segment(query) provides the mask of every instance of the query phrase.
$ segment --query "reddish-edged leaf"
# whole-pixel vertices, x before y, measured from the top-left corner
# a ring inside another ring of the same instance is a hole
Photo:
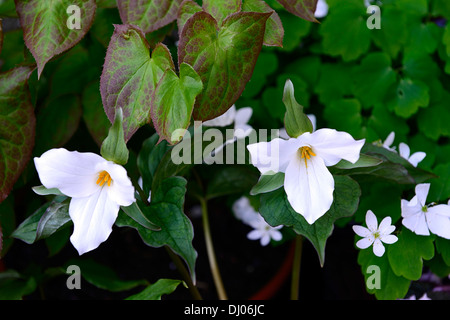
[[[251,12],[272,12],[272,14],[269,18],[266,23],[266,29],[263,44],[267,46],[274,46],[283,47],[284,29],[280,18],[276,12],[263,0],[246,0],[243,4],[242,11]]]
[[[197,98],[193,115],[196,120],[207,120],[219,116],[229,109],[240,96],[251,77],[258,57],[262,47],[265,30],[265,24],[271,13],[241,12],[232,14],[226,18],[220,27],[212,16],[206,12],[197,12],[187,21],[183,29],[178,49],[179,64],[184,62],[192,66],[202,79],[203,85],[203,91]]]
[[[299,17],[312,22],[318,22],[314,15],[316,8],[318,0],[278,0],[279,3],[289,12]]]
[[[177,24],[179,36],[181,36],[182,31],[188,19],[194,15],[194,14],[203,10],[202,7],[195,2],[191,0],[184,0],[180,6],[177,19]]]
[[[54,0],[50,1],[34,0],[15,0],[17,13],[18,13],[24,34],[25,43],[35,59],[38,67],[38,78],[44,69],[45,64],[55,56],[71,48],[75,45],[83,38],[90,28],[95,17],[96,5],[96,0]]]
[[[202,6],[204,11],[210,14],[215,18],[220,26],[225,19],[225,18],[231,14],[241,11],[242,1],[240,0],[202,0]]]
[[[2,23],[2,19],[0,19],[0,53],[1,53],[3,45],[3,32]]]
[[[129,25],[115,25],[115,30],[108,47],[100,83],[100,88],[104,110],[112,124],[114,120],[116,108],[122,108],[124,116],[124,132],[126,142],[143,125],[151,122],[150,113],[150,99],[157,84],[167,69],[175,69],[169,50],[162,44],[158,44],[150,56],[150,47],[143,33],[139,28]]]
[[[124,24],[131,24],[140,27],[144,33],[149,33],[167,25],[176,20],[179,8],[182,0],[118,0],[117,3],[121,19]]]
[[[35,115],[28,88],[27,81],[34,68],[28,67],[19,67],[0,74],[0,203],[6,198],[24,169],[31,156],[34,144],[35,128]]]

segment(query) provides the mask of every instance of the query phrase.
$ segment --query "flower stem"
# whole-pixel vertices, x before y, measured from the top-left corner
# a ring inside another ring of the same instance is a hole
[[[302,250],[303,242],[303,238],[301,235],[297,235],[295,239],[295,247],[293,263],[292,270],[291,293],[291,300],[298,300],[299,294],[299,284],[300,276],[301,262]]]
[[[193,298],[197,300],[202,300],[202,298],[197,288],[192,281],[191,277],[188,271],[185,267],[183,263],[177,254],[174,253],[170,247],[166,246],[165,247],[165,248],[168,254],[176,266],[188,287],[189,290]]]
[[[207,251],[210,267],[216,288],[218,295],[220,300],[228,300],[227,296],[221,277],[214,250],[211,234],[208,214],[207,205],[206,199],[201,198],[200,201],[202,209],[202,217],[203,225],[205,240]]]

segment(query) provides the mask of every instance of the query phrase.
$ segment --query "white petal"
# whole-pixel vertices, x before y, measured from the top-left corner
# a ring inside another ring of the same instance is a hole
[[[234,131],[234,137],[236,137],[238,139],[242,139],[250,135],[253,129],[253,127],[247,124],[238,124],[240,125],[236,125]]]
[[[57,188],[64,194],[70,197],[85,197],[91,195],[97,191],[100,187],[95,183],[98,178],[96,168],[97,164],[107,161],[95,153],[80,153],[76,151],[71,152],[61,148],[62,149],[52,149],[46,152],[40,158],[34,158],[35,165],[40,179],[43,185],[47,188]]]
[[[422,207],[426,205],[426,199],[429,191],[430,185],[430,183],[422,183],[424,184],[420,184],[416,185],[415,190],[418,202]]]
[[[329,210],[333,201],[334,181],[333,177],[320,157],[316,156],[312,156],[305,166],[305,161],[296,155],[290,162],[286,170],[284,185],[288,200],[294,210],[302,215],[310,225]]]
[[[296,139],[291,139],[287,140],[276,138],[269,142],[262,142],[249,145],[247,147],[251,157],[251,161],[254,166],[258,168],[261,173],[264,174],[270,171],[277,172],[285,172],[287,166],[292,158],[296,155],[297,151],[301,146],[300,142]]]
[[[396,227],[391,225],[392,221],[391,217],[387,216],[381,221],[379,226],[378,229],[380,234],[388,234],[392,233],[395,229],[395,228]]]
[[[425,214],[422,212],[418,212],[420,213],[403,218],[402,223],[405,227],[419,235],[426,235],[426,236],[430,234],[428,228],[427,221],[426,223]]]
[[[393,150],[390,147],[394,141],[395,137],[395,132],[391,132],[387,137],[383,144],[383,148],[384,146],[386,149]]]
[[[233,204],[232,209],[234,213],[236,218],[240,220],[246,224],[249,224],[254,220],[258,219],[259,214],[257,213],[251,205],[248,198],[246,197],[241,197]]]
[[[317,122],[316,117],[314,114],[307,114],[307,116],[311,122],[312,123],[313,131],[315,131],[317,126]]]
[[[392,244],[398,241],[398,237],[394,235],[385,235],[380,238],[382,242],[389,244]]]
[[[410,150],[409,146],[402,142],[399,145],[399,152],[400,156],[407,160],[409,159],[410,154]]]
[[[377,231],[378,231],[378,223],[376,215],[370,210],[368,210],[365,218],[366,224],[369,230],[373,233]]]
[[[253,110],[251,107],[243,107],[245,108],[238,109],[236,112],[235,121],[235,125],[237,126],[241,126],[247,124],[252,116]]]
[[[272,228],[269,232],[269,233],[271,237],[274,241],[278,241],[282,240],[282,233],[276,229],[274,228]]]
[[[265,246],[269,244],[270,243],[270,239],[271,239],[269,234],[268,233],[264,233],[266,234],[263,234],[260,240],[260,244],[263,246]]]
[[[342,159],[355,163],[359,159],[361,150],[366,140],[355,140],[350,134],[332,129],[324,128],[315,131],[309,135],[305,134],[304,140],[303,142],[311,146],[315,154],[323,159],[326,166],[331,166],[337,164]]]
[[[433,233],[443,238],[450,239],[450,219],[447,214],[449,213],[444,211],[444,207],[449,207],[446,205],[437,205],[439,206],[432,207],[427,210],[429,211],[425,213],[426,218],[429,230]],[[438,212],[444,213],[442,215]],[[440,207],[442,208],[435,208]]]
[[[74,225],[74,230],[70,240],[80,255],[96,248],[107,239],[112,230],[112,227],[117,217],[119,209],[119,205],[115,202],[110,200],[108,196],[107,188],[104,187],[89,197],[83,198],[72,198],[69,207],[69,213]]]
[[[207,126],[215,126],[222,127],[230,125],[234,122],[236,115],[236,110],[235,105],[232,105],[225,113],[220,116],[210,120],[203,122],[202,125]]]
[[[356,225],[355,225],[351,227],[357,235],[365,238],[370,236],[372,234],[370,230],[369,229],[362,226]]]
[[[111,186],[105,188],[108,190],[110,199],[115,202],[121,206],[128,206],[132,204],[135,200],[135,191],[124,167],[108,161],[108,162],[100,164],[97,167],[98,172],[104,171],[108,172],[112,180]]]
[[[440,204],[428,208],[428,212],[432,213],[433,214],[437,214],[443,216],[450,217],[450,206],[445,204]]]
[[[357,240],[356,246],[361,249],[365,249],[369,247],[373,244],[374,240],[373,238],[364,238],[358,241]]]
[[[383,256],[385,249],[380,239],[376,239],[373,244],[373,251],[375,255],[379,257]]]
[[[416,152],[412,154],[408,160],[414,167],[417,167],[418,163],[419,163],[426,157],[426,153],[424,152]]]
[[[325,0],[320,0],[317,2],[317,6],[314,15],[317,18],[321,18],[325,17],[328,13],[328,6]]]
[[[247,234],[247,238],[251,240],[257,240],[261,238],[262,236],[261,232],[258,230],[253,230],[251,231]]]
[[[418,204],[417,203],[417,197],[413,197],[416,199],[415,201],[409,201],[402,199],[401,202],[401,213],[402,217],[406,218],[412,216],[419,214],[422,212],[422,206],[421,206]]]

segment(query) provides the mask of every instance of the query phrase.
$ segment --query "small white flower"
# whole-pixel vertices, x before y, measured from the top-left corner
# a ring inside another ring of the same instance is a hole
[[[126,171],[123,167],[105,159],[95,153],[80,153],[76,151],[70,152],[63,148],[46,151],[40,158],[33,158],[41,182],[47,188],[57,188],[65,195],[72,198],[69,207],[69,214],[74,224],[74,231],[70,238],[71,242],[77,250],[80,255],[96,248],[108,238],[121,206],[129,206],[135,201],[134,190]]]
[[[395,132],[391,132],[387,137],[385,141],[384,142],[383,141],[381,146],[388,150],[395,152],[396,152],[395,147],[390,148],[393,143],[395,138]]]
[[[317,130],[312,133],[307,132],[296,138],[291,138],[287,140],[276,138],[269,142],[262,142],[246,146],[251,156],[251,162],[263,174],[270,172],[285,172],[284,188],[289,202],[294,210],[303,216],[310,225],[329,210],[333,201],[334,179],[326,166],[333,166],[343,159],[355,163],[359,158],[361,149],[364,144],[365,140],[356,140],[348,133],[325,128]]]
[[[275,227],[270,226],[263,218],[251,205],[247,197],[241,197],[233,204],[232,208],[236,218],[240,220],[244,223],[255,229],[247,234],[247,238],[251,240],[256,240],[260,239],[261,246],[266,246],[270,241],[272,239],[279,242],[282,238],[282,234],[278,230],[282,228],[282,225]]]
[[[426,199],[429,191],[430,185],[428,182],[423,184],[418,184],[415,188],[416,195],[409,201],[402,199],[401,202],[401,214],[403,218],[402,224],[407,228],[419,235],[430,235],[430,232],[447,239],[450,239],[450,205],[446,204],[442,204],[431,206],[426,206]]]
[[[373,251],[376,256],[380,257],[384,254],[385,250],[383,243],[391,244],[395,243],[399,239],[394,235],[390,235],[395,230],[395,226],[391,224],[392,220],[391,217],[385,217],[378,227],[378,222],[376,217],[374,213],[370,210],[368,210],[365,217],[367,228],[362,226],[356,225],[352,227],[355,233],[359,236],[363,237],[363,239],[360,239],[356,244],[357,247],[361,249],[365,249],[373,245]]]
[[[409,146],[402,142],[399,145],[399,152],[400,156],[407,160],[409,162],[415,167],[417,167],[418,163],[422,161],[426,156],[426,152],[416,152],[411,155],[410,154],[410,150]]]

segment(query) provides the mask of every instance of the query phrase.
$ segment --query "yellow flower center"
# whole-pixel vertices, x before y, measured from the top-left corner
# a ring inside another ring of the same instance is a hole
[[[96,183],[101,187],[102,187],[106,184],[109,186],[107,187],[111,186],[112,179],[108,172],[104,171],[102,171],[101,173],[100,171],[99,177]]]
[[[306,167],[307,167],[307,160],[311,159],[312,156],[316,156],[316,155],[312,150],[310,147],[306,146],[299,148],[299,153],[301,158],[304,159]]]

